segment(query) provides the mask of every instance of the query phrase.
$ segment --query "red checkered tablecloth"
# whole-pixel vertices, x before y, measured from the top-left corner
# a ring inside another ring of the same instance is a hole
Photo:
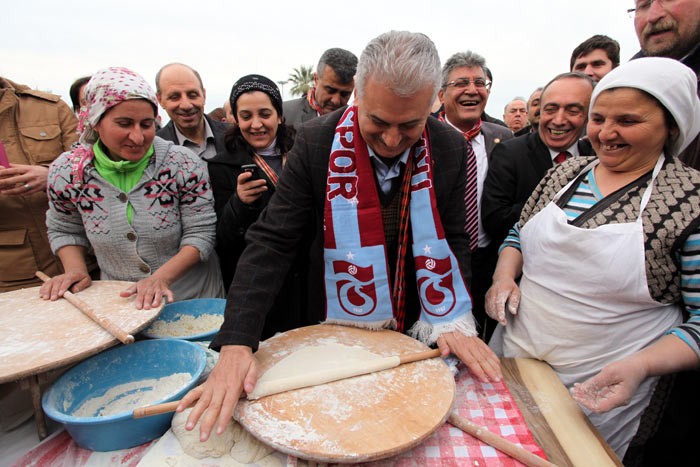
[[[542,449],[537,445],[505,383],[484,384],[473,379],[466,370],[461,370],[457,377],[457,392],[455,408],[460,415],[535,454],[546,458]],[[447,423],[421,444],[411,450],[397,456],[368,464],[374,467],[434,466],[438,467],[461,466],[518,466],[522,464]],[[65,431],[61,431],[40,444],[20,459],[14,466],[32,466],[43,467],[97,465],[102,466],[136,466],[153,442],[129,449],[104,453],[99,453],[79,448]],[[295,459],[290,459],[289,465],[296,465]]]
[[[455,408],[460,415],[517,445],[541,457],[547,459],[544,451],[538,446],[528,428],[521,412],[504,382],[496,383],[482,383],[472,378],[466,370],[462,369],[456,377],[457,387]],[[409,451],[386,460],[371,463],[372,466],[390,466],[394,467],[415,466],[437,467],[444,466],[519,466],[523,464],[503,453],[481,442],[458,428],[447,423],[421,444]]]

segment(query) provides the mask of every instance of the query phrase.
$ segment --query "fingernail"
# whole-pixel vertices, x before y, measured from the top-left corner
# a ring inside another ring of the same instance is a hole
[[[194,423],[190,422],[188,423],[187,423],[185,428],[187,429],[185,430],[192,430],[194,427]]]

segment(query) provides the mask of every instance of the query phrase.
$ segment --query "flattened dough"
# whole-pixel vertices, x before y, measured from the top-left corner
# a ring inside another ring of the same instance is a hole
[[[246,396],[251,400],[268,395],[275,394],[290,390],[317,385],[350,377],[394,367],[400,364],[399,356],[384,357],[370,352],[360,347],[355,347],[338,344],[327,344],[325,345],[307,347],[292,353],[267,370],[258,381],[253,391]]]

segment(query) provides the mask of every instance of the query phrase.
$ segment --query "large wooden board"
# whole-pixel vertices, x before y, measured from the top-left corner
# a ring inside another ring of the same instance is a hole
[[[282,452],[306,459],[321,462],[362,462],[393,456],[420,443],[444,423],[453,405],[455,394],[454,379],[448,367],[440,358],[403,365],[394,369],[265,397],[256,401],[243,401],[237,406],[235,418],[258,439]],[[304,347],[328,344],[338,344],[362,347],[381,356],[402,355],[428,350],[425,345],[409,337],[393,331],[370,331],[347,327],[327,325],[318,325],[286,332],[264,342],[256,354],[261,365],[261,373],[291,353]]]
[[[502,364],[505,380],[521,411],[535,439],[547,454],[550,461],[561,467],[588,466],[622,466],[616,455],[576,403],[551,367],[544,362],[532,359],[519,358],[515,359],[503,359]]]
[[[76,362],[114,345],[119,341],[63,298],[53,302],[43,300],[39,295],[39,286],[0,294],[0,382],[17,380]],[[129,333],[140,331],[156,318],[162,307],[149,310],[137,310],[134,304],[135,297],[123,298],[118,295],[133,283],[120,281],[94,281],[90,287],[76,295],[92,306],[94,310],[109,319]]]

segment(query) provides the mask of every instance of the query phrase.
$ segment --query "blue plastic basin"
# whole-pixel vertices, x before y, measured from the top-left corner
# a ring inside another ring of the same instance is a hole
[[[153,326],[160,321],[171,322],[179,320],[178,315],[189,315],[195,317],[208,314],[224,316],[226,300],[222,298],[200,298],[175,302],[167,304],[163,309],[156,320],[148,327],[142,331],[142,335],[146,337],[155,339],[166,338],[173,338],[194,341],[210,341],[218,331],[218,327],[203,333],[191,335],[163,336],[154,332]]]
[[[139,341],[133,344],[122,346],[105,351],[75,366],[60,377],[43,395],[42,404],[45,413],[51,418],[63,424],[78,445],[94,451],[109,451],[123,449],[139,445],[159,437],[168,430],[172,417],[172,413],[138,419],[133,419],[131,411],[105,416],[77,417],[73,415],[83,402],[89,399],[102,396],[113,387],[130,382],[153,378],[160,378],[179,373],[189,373],[193,376],[186,385],[153,404],[178,400],[194,386],[205,367],[206,353],[199,345],[182,340],[161,339]]]

